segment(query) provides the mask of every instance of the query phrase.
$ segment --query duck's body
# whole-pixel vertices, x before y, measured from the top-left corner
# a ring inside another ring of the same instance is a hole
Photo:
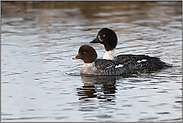
[[[130,71],[130,70],[126,64],[123,65],[116,61],[112,60],[101,59],[97,59],[97,55],[95,50],[90,46],[86,45],[82,45],[79,50],[78,55],[74,58],[72,59],[82,59],[84,62],[84,64],[81,69],[81,74],[99,75],[116,75],[114,76],[122,75],[126,75],[131,72]]]
[[[81,74],[85,74],[98,75],[123,75],[128,74],[130,70],[129,69],[127,65],[121,65],[118,63],[112,60],[100,59],[98,59],[92,63],[84,63],[84,64],[81,69]]]
[[[134,70],[155,70],[160,69],[164,67],[165,67],[169,66],[164,62],[159,59],[160,58],[155,57],[151,57],[147,55],[135,55],[129,54],[125,54],[123,55],[119,55],[114,58],[114,60],[119,62],[123,64],[128,64],[129,67]]]
[[[139,55],[127,54],[123,54],[116,56],[114,56],[114,50],[116,46],[118,41],[117,42],[117,37],[116,33],[112,30],[107,28],[102,28],[98,33],[97,37],[92,41],[89,43],[102,43],[104,45],[106,52],[103,58],[104,59],[108,59],[117,61],[123,64],[128,64],[128,67],[133,70],[155,70],[163,68],[169,66],[164,62],[159,59],[160,58],[155,57],[151,57],[147,55]]]

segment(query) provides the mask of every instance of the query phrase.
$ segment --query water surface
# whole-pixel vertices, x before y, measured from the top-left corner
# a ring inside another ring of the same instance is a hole
[[[182,9],[181,2],[41,2],[20,2],[14,3],[2,2],[1,41],[1,78],[2,121],[6,122],[10,122],[42,121],[40,122],[53,121],[59,122],[68,121],[89,122],[93,121],[102,122],[111,121],[115,122],[122,121],[126,122],[143,121],[182,121],[182,24]],[[102,58],[105,51],[103,45],[99,44],[90,44],[89,42],[95,38],[99,30],[105,27],[113,29],[117,34],[119,42],[114,54],[144,54],[158,57],[165,62],[176,66],[171,68],[151,73],[144,73],[127,77],[108,77],[81,76],[80,72],[83,62],[80,60],[72,60],[81,45],[86,44],[94,47],[98,54],[98,58]]]

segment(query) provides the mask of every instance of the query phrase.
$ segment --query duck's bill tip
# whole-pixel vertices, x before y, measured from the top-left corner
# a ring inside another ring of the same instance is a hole
[[[73,58],[71,59],[81,59],[78,55]]]
[[[93,39],[95,40],[90,41],[90,43],[100,43],[102,42],[98,40],[98,38]]]
[[[75,57],[73,58],[71,59],[79,59]]]

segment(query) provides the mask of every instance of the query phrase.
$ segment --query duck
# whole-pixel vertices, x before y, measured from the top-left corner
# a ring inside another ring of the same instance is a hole
[[[89,42],[92,43],[99,43],[103,44],[106,51],[103,57],[103,59],[107,59],[117,61],[123,64],[128,64],[128,67],[132,70],[146,71],[157,70],[167,67],[171,67],[172,66],[160,60],[161,59],[157,57],[153,57],[146,55],[141,55],[127,54],[123,54],[116,56],[114,56],[114,49],[116,48],[118,41],[117,35],[116,34],[112,29],[106,28],[102,28],[98,33],[95,39]]]
[[[84,61],[84,63],[81,69],[80,74],[91,75],[108,76],[123,76],[127,76],[131,71],[128,66],[127,64],[121,64],[118,62],[113,60],[103,59],[97,59],[97,54],[94,48],[88,45],[83,45],[79,48],[78,53],[74,58],[71,59],[80,59]]]

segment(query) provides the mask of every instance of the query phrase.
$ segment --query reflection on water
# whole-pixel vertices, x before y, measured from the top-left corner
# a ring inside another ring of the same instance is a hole
[[[124,2],[120,1],[116,2],[98,2],[94,1],[90,2],[35,2],[1,2],[2,11],[1,32],[1,45],[2,51],[1,64],[2,68],[1,72],[2,102],[2,121],[7,122],[11,121],[20,122],[25,122],[30,121],[35,122],[46,122],[50,121],[61,122],[69,121],[84,122],[89,122],[93,121],[102,122],[115,122],[122,121],[127,122],[140,121],[182,121],[182,95],[182,19],[182,2]],[[112,28],[117,34],[119,42],[115,51],[115,55],[124,54],[144,54],[158,57],[165,62],[176,66],[171,68],[149,73],[136,74],[125,78],[121,77],[100,77],[80,75],[80,71],[83,64],[81,60],[72,60],[81,45],[86,44],[92,46],[96,49],[99,59],[103,56],[105,51],[103,45],[99,44],[90,44],[89,42],[96,37],[97,32],[103,27]]]
[[[121,79],[119,78],[123,78],[119,76],[93,76],[81,75],[81,79],[84,84],[82,87],[83,88],[78,88],[78,96],[83,96],[79,99],[87,98],[91,98],[96,97],[98,99],[103,99],[112,100],[108,98],[108,97],[114,96],[116,88],[116,80]]]

